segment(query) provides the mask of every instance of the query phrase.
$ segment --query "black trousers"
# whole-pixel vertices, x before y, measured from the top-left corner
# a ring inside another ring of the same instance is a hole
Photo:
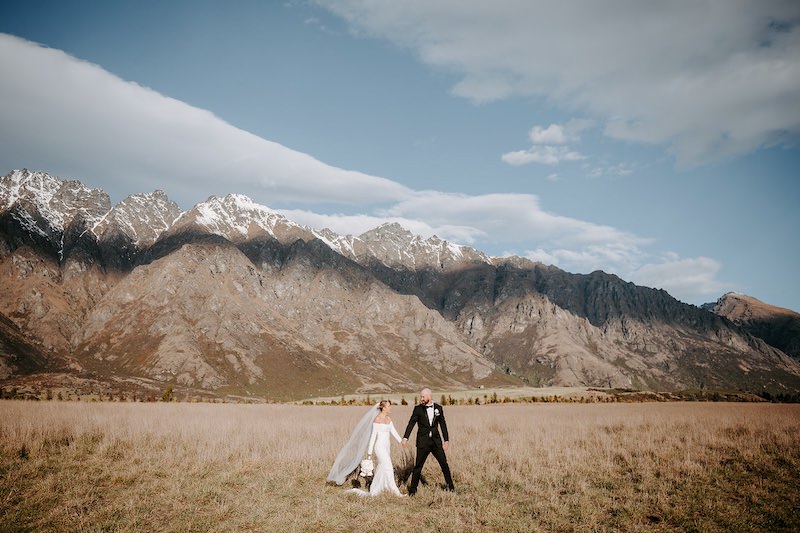
[[[439,444],[435,443],[429,446],[421,447],[417,447],[417,455],[414,470],[413,468],[411,483],[409,487],[409,494],[415,494],[424,464],[430,454],[433,454],[437,460],[441,468],[447,485],[449,490],[454,490],[454,486],[449,467],[443,447]]]

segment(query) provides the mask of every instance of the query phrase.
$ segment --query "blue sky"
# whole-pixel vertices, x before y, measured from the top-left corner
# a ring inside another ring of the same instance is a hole
[[[243,193],[301,223],[355,235],[391,219],[422,235],[435,235],[498,255],[527,256],[577,273],[603,269],[635,283],[664,289],[683,301],[700,304],[731,290],[747,293],[774,305],[800,310],[800,285],[797,281],[800,186],[800,5],[796,1],[639,3],[633,2],[411,1],[403,2],[343,1],[247,2],[2,2],[0,15],[0,173],[25,166],[106,189],[117,202],[127,195],[161,188],[185,210],[213,194]]]

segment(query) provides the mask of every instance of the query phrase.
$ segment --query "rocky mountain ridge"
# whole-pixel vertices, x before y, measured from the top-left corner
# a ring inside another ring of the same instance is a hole
[[[294,223],[272,209],[258,204],[244,195],[230,194],[222,198],[212,197],[184,213],[160,189],[150,193],[131,195],[112,208],[108,195],[104,191],[86,188],[80,181],[61,180],[46,173],[21,169],[0,178],[0,212],[9,212],[13,206],[23,207],[19,221],[23,227],[43,236],[66,235],[72,226],[80,223],[101,243],[123,241],[140,249],[148,248],[163,235],[180,233],[188,228],[223,237],[232,242],[241,242],[259,235],[268,235],[283,243],[290,243],[300,238],[307,241],[316,238],[321,240],[336,252],[357,262],[379,261],[387,266],[416,269],[425,267],[448,268],[457,267],[464,261],[490,263],[492,259],[476,249],[444,241],[435,236],[426,239],[413,234],[396,223],[386,223],[359,236],[341,236],[326,228],[318,230]],[[55,239],[60,246],[58,255],[63,257],[63,241]]]
[[[718,315],[726,318],[752,334],[797,360],[800,360],[800,313],[787,309],[767,304],[751,296],[738,293],[731,292],[725,294],[715,302],[703,305],[702,307]]]
[[[581,276],[520,258],[490,258],[481,252],[433,237],[422,239],[396,224],[386,224],[355,237],[301,226],[242,195],[214,196],[183,213],[162,191],[129,197],[112,208],[107,193],[24,169],[0,178],[0,311],[10,324],[0,331],[0,369],[9,379],[54,368],[102,379],[148,384],[161,383],[222,394],[281,399],[364,391],[412,390],[422,384],[451,388],[484,385],[582,385],[662,389],[725,388],[800,390],[800,364],[725,318],[676,300],[664,292],[637,286],[601,272]]]

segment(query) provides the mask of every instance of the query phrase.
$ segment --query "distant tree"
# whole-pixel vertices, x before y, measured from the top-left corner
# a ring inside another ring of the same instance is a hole
[[[171,384],[167,386],[167,387],[163,393],[161,399],[162,402],[172,402],[174,398],[173,386]]]
[[[401,405],[408,405],[408,403],[404,397],[401,397]]]

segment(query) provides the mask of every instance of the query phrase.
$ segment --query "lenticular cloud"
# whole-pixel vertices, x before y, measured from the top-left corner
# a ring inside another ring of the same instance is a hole
[[[97,178],[112,173],[124,180],[138,181],[155,176],[163,178],[160,186],[180,192],[212,187],[221,181],[230,189],[261,189],[272,202],[289,201],[347,203],[378,203],[400,199],[409,193],[405,187],[390,180],[330,166],[308,155],[236,128],[213,114],[134,83],[123,80],[98,66],[75,58],[63,52],[0,33],[0,64],[4,73],[0,80],[0,159],[13,167],[68,168],[85,179]]]

